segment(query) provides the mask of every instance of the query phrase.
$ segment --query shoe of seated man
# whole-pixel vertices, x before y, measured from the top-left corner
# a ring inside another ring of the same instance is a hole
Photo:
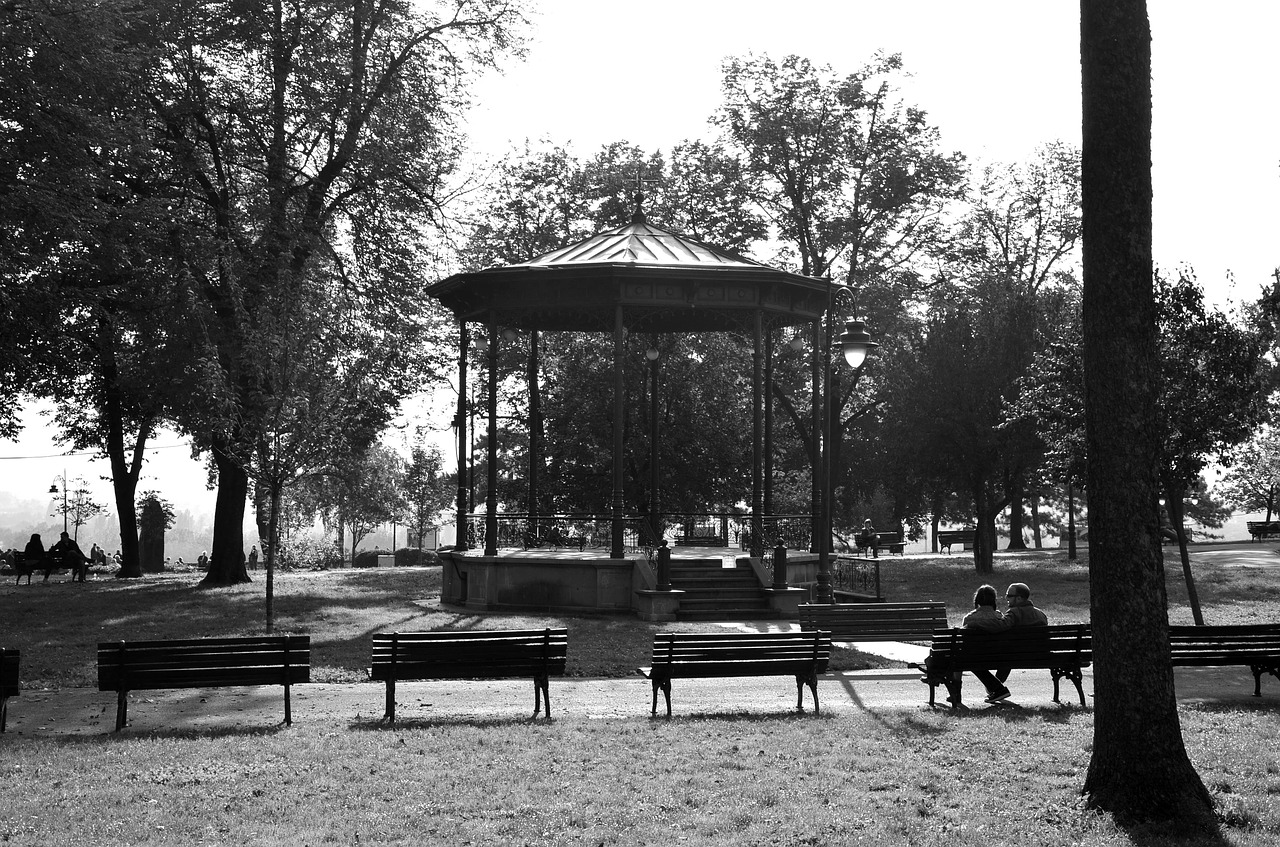
[[[985,701],[989,703],[996,703],[1007,699],[1012,695],[1008,688],[1003,688],[989,694]]]

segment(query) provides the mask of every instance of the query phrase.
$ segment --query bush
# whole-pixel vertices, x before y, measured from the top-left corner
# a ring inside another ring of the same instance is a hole
[[[327,570],[341,568],[342,564],[341,554],[332,542],[326,539],[307,536],[281,546],[277,567],[284,569],[297,569],[306,568]],[[260,565],[265,567],[265,557],[260,557]]]
[[[353,561],[353,567],[358,568],[370,568],[379,566],[378,556],[390,555],[388,551],[375,548],[372,550],[361,551],[357,553]]]
[[[395,566],[400,567],[439,565],[441,560],[433,550],[419,550],[415,548],[405,547],[395,551]]]

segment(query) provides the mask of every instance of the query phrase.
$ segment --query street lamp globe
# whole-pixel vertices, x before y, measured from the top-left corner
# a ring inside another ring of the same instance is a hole
[[[847,322],[845,330],[840,339],[841,350],[849,367],[855,370],[862,366],[869,350],[880,345],[872,340],[871,335],[867,332],[863,321],[855,319]]]

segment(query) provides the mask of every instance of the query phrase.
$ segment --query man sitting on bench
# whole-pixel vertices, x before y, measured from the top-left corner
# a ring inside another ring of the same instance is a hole
[[[1029,585],[1023,583],[1013,583],[1008,586],[1006,593],[1006,599],[1009,605],[1009,610],[1004,613],[1005,620],[1012,621],[1012,628],[1028,626],[1048,626],[1048,619],[1046,614],[1031,602]],[[1002,686],[1011,673],[1011,669],[1006,667],[997,669],[995,676]]]

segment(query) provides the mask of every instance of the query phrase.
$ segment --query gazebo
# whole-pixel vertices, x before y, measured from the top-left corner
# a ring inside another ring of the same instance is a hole
[[[629,223],[524,262],[453,275],[426,289],[452,311],[461,328],[459,350],[459,412],[455,421],[459,437],[458,544],[464,550],[468,499],[463,470],[469,439],[466,429],[467,366],[472,324],[482,326],[488,378],[487,443],[489,484],[485,507],[484,557],[497,557],[497,368],[500,345],[509,330],[611,332],[613,336],[614,405],[610,560],[625,560],[624,426],[625,406],[624,358],[628,333],[696,333],[727,330],[751,337],[754,367],[753,394],[751,554],[760,557],[763,536],[764,498],[765,370],[771,330],[788,326],[818,325],[829,309],[835,287],[830,281],[787,272],[647,223],[639,209]],[[531,467],[529,485],[536,491],[536,473]],[[814,343],[815,358],[822,353]]]

